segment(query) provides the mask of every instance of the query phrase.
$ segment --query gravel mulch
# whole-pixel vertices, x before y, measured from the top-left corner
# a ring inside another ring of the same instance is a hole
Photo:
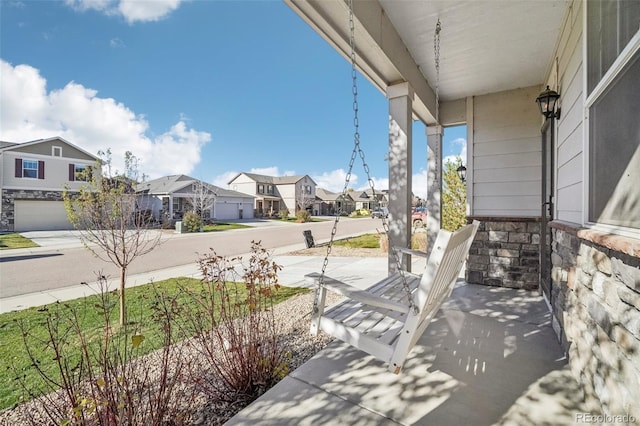
[[[294,370],[312,357],[333,339],[324,333],[314,337],[309,334],[309,323],[313,302],[314,292],[296,296],[274,307],[274,314],[281,327],[281,336],[282,347],[291,353],[289,364],[290,371]],[[245,407],[234,404],[224,404],[211,400],[205,396],[196,394],[193,398],[188,398],[188,406],[180,407],[180,411],[184,410],[184,415],[182,419],[176,419],[170,424],[181,425],[221,425],[238,412]],[[12,426],[27,425],[49,425],[51,421],[47,420],[39,406],[43,402],[35,400],[25,403],[13,409],[0,412],[0,425]],[[154,354],[148,354],[141,364],[146,365],[152,364]],[[331,304],[340,300],[339,296],[329,294],[327,302]],[[197,359],[192,359],[189,363],[192,368],[199,364]],[[181,389],[181,394],[189,394],[188,389]],[[209,371],[203,371],[199,374],[196,370],[195,374],[207,375]],[[188,356],[197,356],[195,353]]]

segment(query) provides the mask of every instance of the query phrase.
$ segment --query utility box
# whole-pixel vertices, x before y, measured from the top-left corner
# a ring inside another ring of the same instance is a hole
[[[182,221],[176,221],[175,226],[175,232],[178,233],[182,233]]]
[[[307,248],[311,248],[315,247],[315,244],[314,239],[312,235],[311,230],[304,230],[303,233],[305,240],[306,246]]]

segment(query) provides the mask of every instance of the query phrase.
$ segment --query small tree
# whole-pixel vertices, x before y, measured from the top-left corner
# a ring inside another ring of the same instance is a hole
[[[444,182],[442,194],[442,228],[451,231],[455,231],[466,224],[466,185],[461,180],[456,170],[462,163],[462,159],[458,157],[455,163],[448,160],[444,167],[443,180]]]
[[[116,265],[120,270],[119,296],[120,306],[120,325],[124,325],[126,320],[125,291],[127,269],[133,260],[153,250],[160,243],[160,233],[151,234],[151,218],[140,214],[135,187],[138,177],[138,159],[130,152],[125,152],[125,173],[111,173],[111,151],[97,153],[102,157],[106,172],[104,176],[91,171],[86,183],[76,192],[70,191],[68,187],[62,192],[69,220],[80,233],[80,238],[84,246],[98,258]]]
[[[193,212],[199,216],[201,220],[201,224],[204,224],[205,215],[203,214],[207,211],[211,211],[211,209],[214,205],[217,197],[217,193],[214,186],[206,183],[200,180],[196,180],[193,184],[193,191],[190,198],[188,200]],[[202,231],[202,226],[199,230]]]
[[[307,211],[311,206],[312,208],[315,198],[311,192],[311,185],[302,184],[296,192],[296,213],[299,211]]]

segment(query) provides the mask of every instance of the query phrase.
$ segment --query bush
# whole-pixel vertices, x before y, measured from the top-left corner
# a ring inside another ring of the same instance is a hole
[[[288,209],[283,209],[278,212],[278,216],[280,220],[287,220],[289,216],[289,212]]]
[[[18,322],[22,332],[25,351],[29,358],[30,366],[41,378],[40,382],[27,380],[17,371],[16,379],[29,398],[35,398],[36,409],[45,417],[48,424],[69,425],[152,425],[168,424],[179,415],[179,403],[192,397],[181,392],[179,384],[188,362],[181,351],[174,346],[173,325],[178,309],[176,298],[153,286],[153,293],[148,295],[153,303],[153,320],[148,325],[130,324],[120,327],[112,322],[118,305],[117,295],[107,290],[106,278],[100,274],[100,302],[83,310],[62,313],[62,304],[43,308],[41,323]],[[162,341],[162,348],[137,359],[144,352],[145,342],[144,327],[158,327]],[[82,325],[84,316],[97,314],[101,319],[103,333],[96,334],[95,330],[85,330]],[[39,362],[42,356],[56,361],[54,366]],[[42,424],[43,419],[31,418],[31,424]]]
[[[290,355],[284,351],[278,338],[280,330],[273,313],[275,294],[278,288],[277,273],[281,267],[269,259],[269,253],[255,240],[252,244],[249,264],[242,264],[243,273],[240,277],[235,266],[241,258],[229,258],[217,255],[214,250],[198,259],[205,289],[202,294],[188,293],[199,306],[198,315],[190,315],[190,328],[196,331],[192,346],[201,355],[202,371],[210,371],[211,375],[193,377],[200,391],[216,400],[243,406],[254,400],[289,373],[288,363]],[[241,287],[246,287],[246,294],[240,291]]]
[[[182,227],[185,232],[201,232],[203,224],[201,217],[194,212],[189,212],[184,215],[182,222]]]
[[[299,210],[296,214],[297,222],[301,223],[308,222],[311,220],[311,215],[308,211],[304,210]]]

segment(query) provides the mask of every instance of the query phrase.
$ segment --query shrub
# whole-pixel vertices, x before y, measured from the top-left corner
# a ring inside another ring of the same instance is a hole
[[[65,425],[108,425],[125,424],[130,425],[169,424],[178,414],[178,401],[190,398],[184,394],[177,396],[183,369],[187,363],[181,351],[174,346],[172,324],[178,311],[176,299],[153,286],[153,321],[147,327],[159,327],[162,337],[163,348],[136,360],[145,346],[142,325],[127,325],[120,327],[112,322],[118,305],[116,293],[107,291],[106,277],[99,276],[101,302],[82,311],[74,309],[63,315],[57,306],[43,309],[42,322],[38,324],[19,323],[23,337],[24,346],[31,365],[42,379],[41,383],[28,382],[20,374],[16,378],[29,397],[34,398],[39,410],[47,419],[47,423]],[[95,314],[91,309],[95,309],[102,322],[104,332],[96,334],[94,330],[86,331],[82,326],[82,317]],[[39,357],[49,357],[56,362],[53,368],[43,367]],[[42,424],[43,419],[31,418],[33,424]]]
[[[183,217],[182,222],[182,226],[185,232],[201,232],[203,224],[201,217],[194,212],[187,212]]]
[[[229,258],[217,255],[213,249],[210,254],[202,256],[198,261],[203,277],[204,288],[201,294],[190,294],[199,306],[200,315],[189,315],[190,326],[196,333],[192,345],[200,355],[202,366],[197,371],[212,371],[210,376],[196,375],[194,380],[199,390],[216,400],[243,406],[254,400],[275,384],[288,373],[288,356],[279,345],[279,328],[273,313],[274,297],[278,288],[277,273],[281,267],[270,260],[268,252],[257,242],[253,241],[249,263],[242,265],[243,275],[238,275],[236,265],[240,258]],[[246,296],[242,291],[241,285],[246,287]]]
[[[311,220],[311,215],[308,211],[304,210],[299,210],[296,214],[297,222],[301,223],[308,222]]]
[[[280,220],[284,220],[288,219],[289,215],[289,213],[288,209],[283,209],[278,212],[278,216]]]

